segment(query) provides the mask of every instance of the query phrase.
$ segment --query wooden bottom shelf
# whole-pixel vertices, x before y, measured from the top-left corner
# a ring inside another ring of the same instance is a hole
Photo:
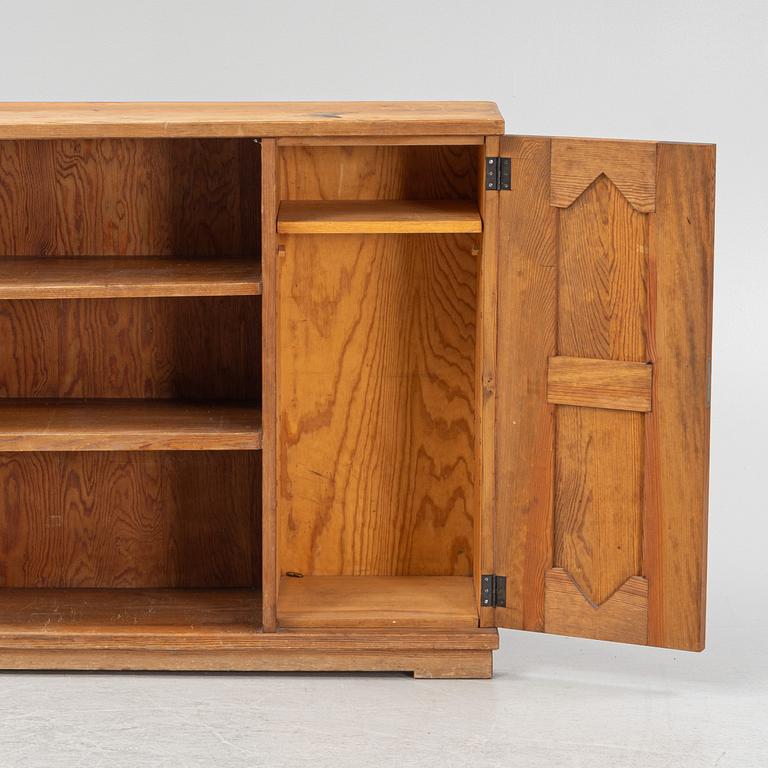
[[[446,629],[469,629],[478,627],[478,616],[472,577],[425,577],[311,576],[299,578],[285,576],[281,578],[278,604],[278,625],[285,628],[381,628],[396,627]]]
[[[282,629],[271,634],[261,631],[261,595],[257,590],[93,589],[0,589],[0,669],[59,670],[254,671],[402,671],[424,678],[486,678],[492,675],[492,651],[498,648],[498,632],[491,629],[465,628],[414,628]]]
[[[190,639],[194,637],[260,631],[262,598],[259,590],[247,589],[0,589],[0,641],[10,636],[59,637],[77,635],[151,634],[155,636],[166,634],[183,635]]]

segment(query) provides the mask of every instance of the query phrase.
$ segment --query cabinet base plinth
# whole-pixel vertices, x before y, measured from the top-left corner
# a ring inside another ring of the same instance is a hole
[[[0,642],[0,669],[18,670],[279,672],[410,672],[417,678],[490,678],[492,674],[492,651],[498,647],[497,630],[479,629],[461,632],[395,631],[281,631],[274,633],[231,634],[217,638],[206,636],[193,639],[175,638],[162,632],[140,636],[64,634],[46,637],[18,635]]]
[[[426,652],[422,651],[332,652],[268,651],[249,652],[239,651],[200,652],[154,651],[111,651],[17,651],[0,653],[0,668],[8,670],[155,671],[288,672],[411,672],[416,679],[445,679],[492,678],[492,651],[472,650]]]

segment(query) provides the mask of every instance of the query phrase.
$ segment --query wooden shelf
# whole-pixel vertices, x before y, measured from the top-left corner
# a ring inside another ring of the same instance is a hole
[[[4,669],[50,669],[267,670],[423,670],[422,676],[431,676],[445,665],[442,656],[446,653],[453,672],[457,666],[474,676],[490,674],[490,651],[498,648],[498,632],[494,629],[449,630],[393,628],[382,630],[288,630],[268,633],[261,631],[262,593],[257,589],[4,588],[0,590],[0,666]]]
[[[85,257],[81,258],[13,258],[0,260],[0,299],[43,299],[211,296],[260,295],[262,290],[261,268],[257,262],[240,259],[199,260],[189,259]]]
[[[278,232],[285,234],[402,233],[478,233],[482,231],[482,221],[476,204],[471,201],[431,200],[353,200],[349,201],[283,201],[280,205],[278,217]]]
[[[261,412],[257,407],[226,402],[194,403],[160,400],[9,400],[0,400],[0,451],[86,451],[149,450],[259,450],[262,445]]]
[[[283,628],[374,628],[397,627],[442,629],[451,628],[478,628],[478,616],[472,577],[438,577],[309,576],[301,578],[283,576],[280,581],[278,605],[278,623]]]
[[[260,631],[262,595],[255,589],[216,589],[196,590],[174,589],[0,589],[0,637],[12,635],[60,637],[72,634],[106,635],[147,633],[156,636],[164,631],[180,636],[205,636],[215,630],[217,634]]]

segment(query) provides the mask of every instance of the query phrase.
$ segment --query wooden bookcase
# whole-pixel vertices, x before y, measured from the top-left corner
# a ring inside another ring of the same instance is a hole
[[[700,651],[704,640],[714,169],[713,146],[507,136],[496,106],[486,102],[277,104],[5,104],[0,114],[0,667],[17,669],[402,670],[423,677],[488,677],[500,626]]]

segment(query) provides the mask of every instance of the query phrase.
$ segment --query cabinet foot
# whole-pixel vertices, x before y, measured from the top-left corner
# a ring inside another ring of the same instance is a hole
[[[492,651],[462,651],[449,653],[436,653],[433,658],[423,660],[413,671],[414,678],[419,679],[490,679],[493,674]]]

